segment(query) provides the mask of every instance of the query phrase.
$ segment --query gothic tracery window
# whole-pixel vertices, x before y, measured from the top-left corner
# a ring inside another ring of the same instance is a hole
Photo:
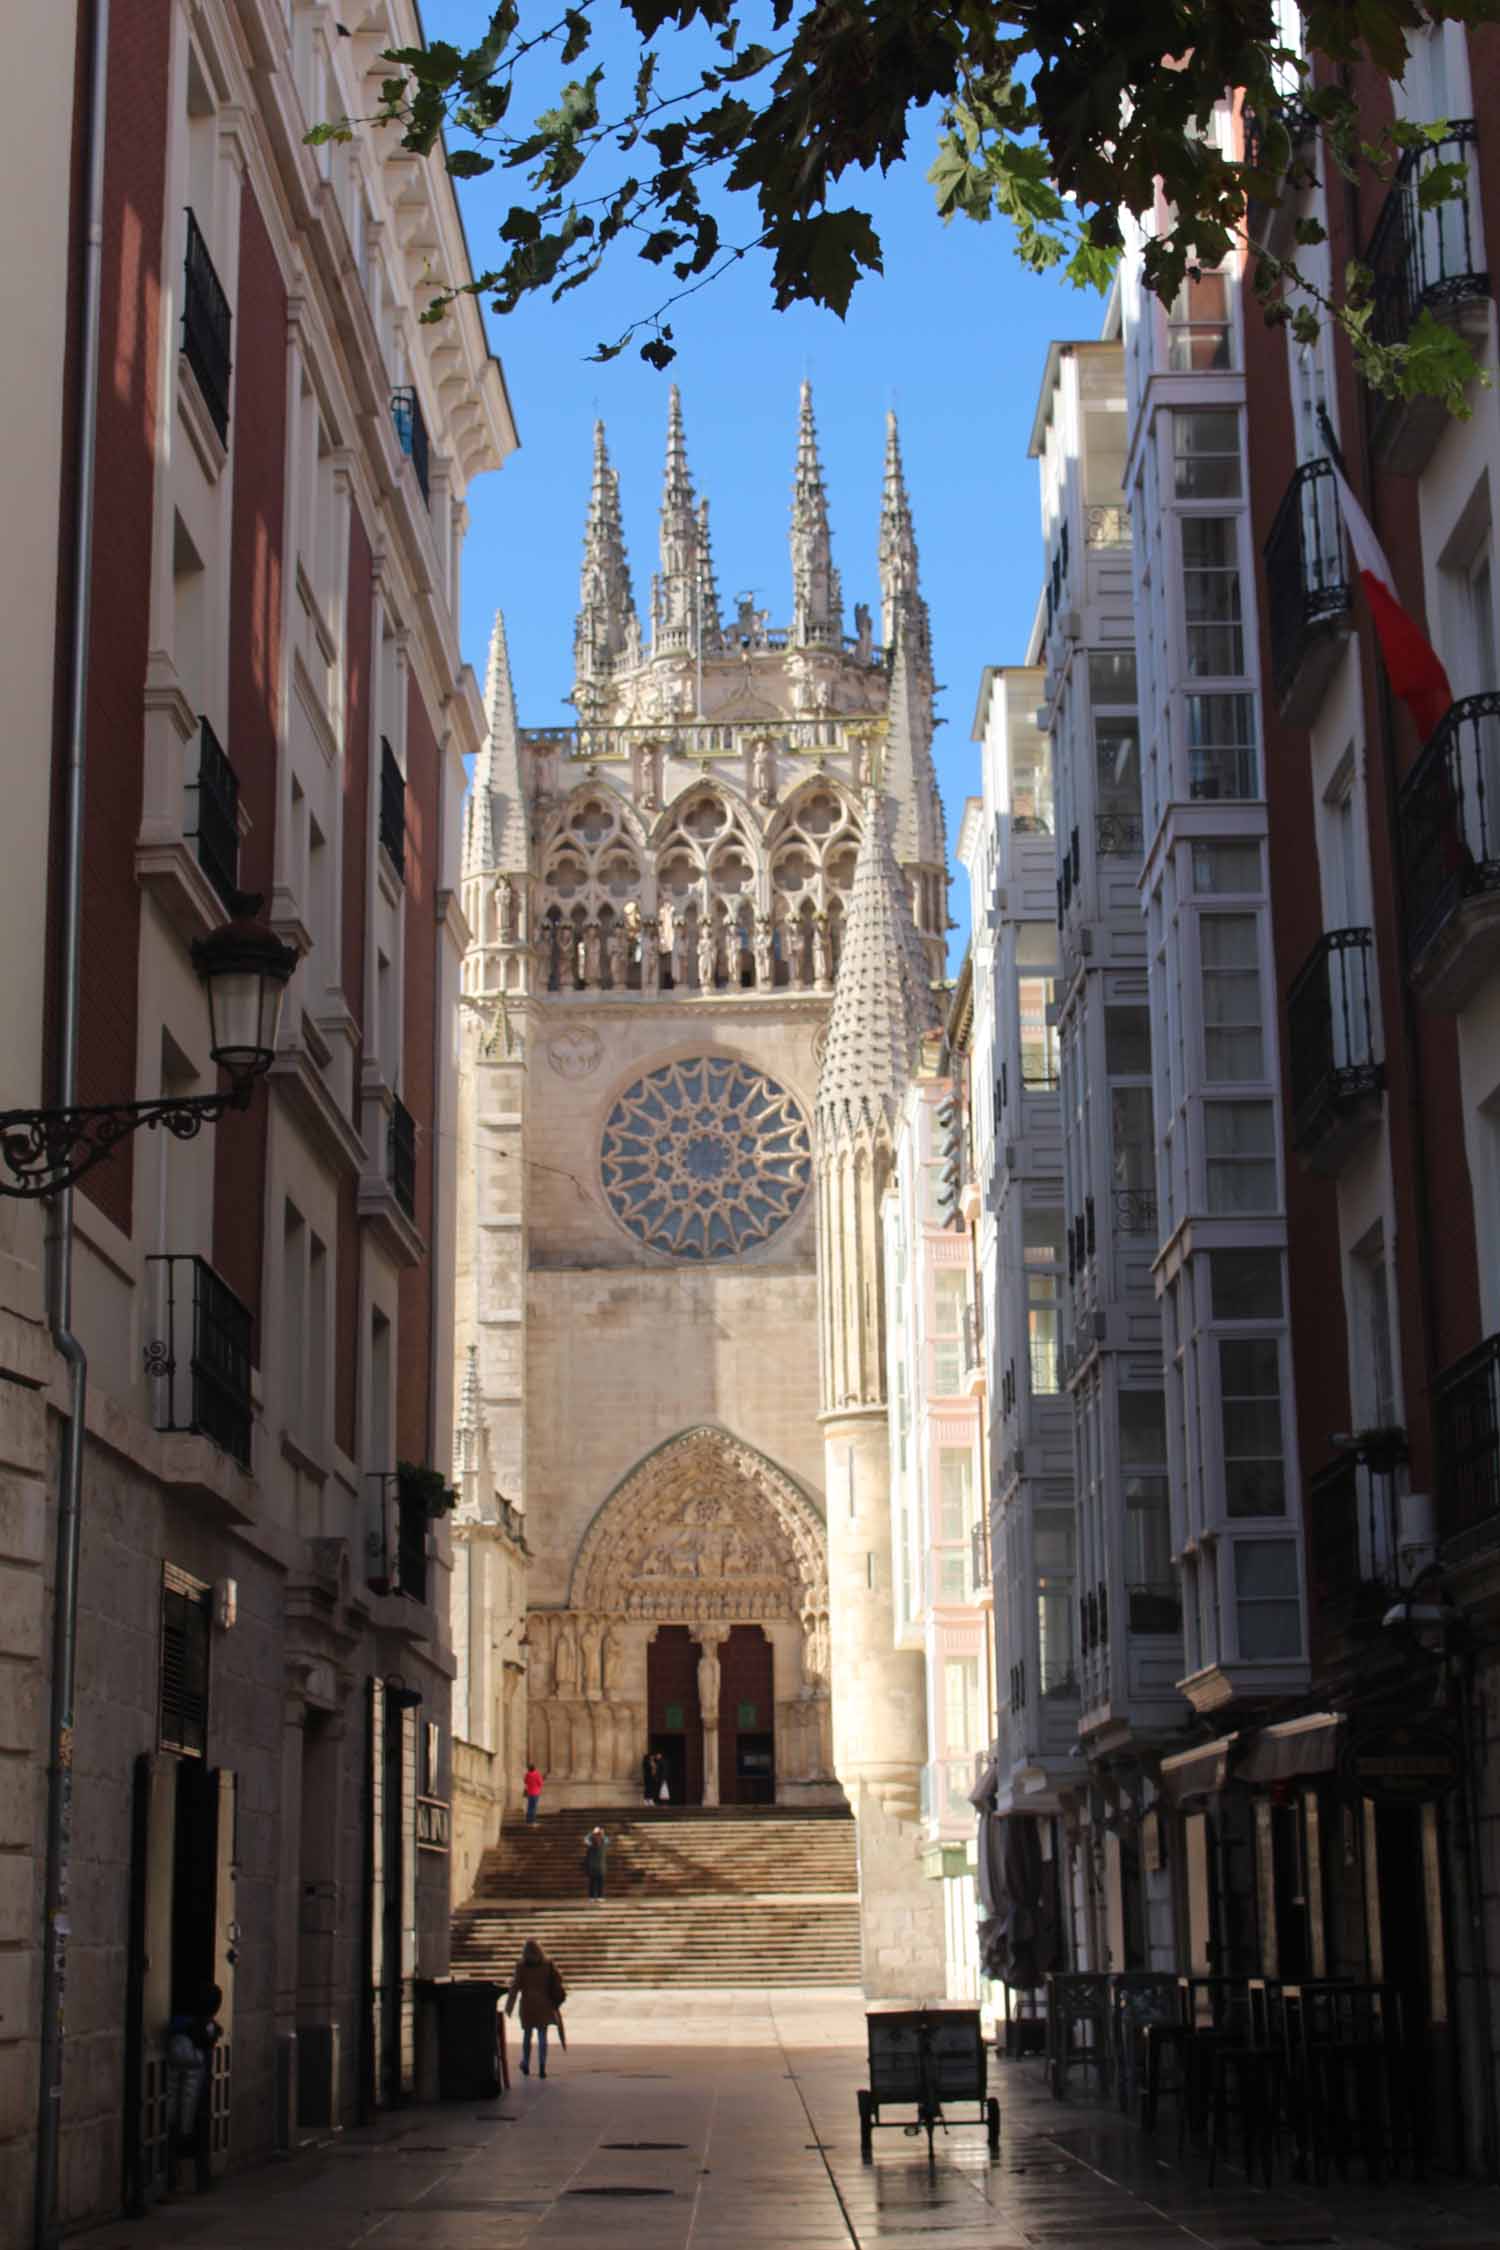
[[[599,788],[576,798],[548,852],[543,871],[541,925],[547,950],[546,972],[549,988],[565,990],[587,983],[633,979],[633,945],[623,945],[627,905],[640,897],[641,863],[623,805],[607,789]]]
[[[766,1074],[730,1057],[699,1057],[661,1065],[634,1083],[616,1101],[605,1124],[601,1152],[601,1177],[612,1208],[625,1227],[647,1246],[684,1261],[709,1262],[736,1257],[770,1239],[795,1215],[806,1197],[812,1170],[809,1118],[794,1095]]]
[[[845,796],[825,779],[812,782],[790,800],[774,833],[771,867],[773,914],[776,927],[777,984],[827,983],[837,972],[859,838],[857,816]]]

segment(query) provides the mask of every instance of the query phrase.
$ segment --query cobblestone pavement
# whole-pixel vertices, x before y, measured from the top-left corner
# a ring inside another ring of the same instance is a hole
[[[954,2130],[929,2169],[923,2144],[896,2133],[877,2134],[874,2161],[861,2163],[854,2090],[864,2079],[862,2003],[848,1992],[655,1992],[571,1999],[568,2053],[553,2056],[548,2081],[519,2078],[502,2100],[406,2110],[164,2208],[143,2224],[114,2223],[82,2238],[87,2250],[409,2250],[828,2250],[1062,2250],[1143,2250],[1197,2243],[1215,2250],[1295,2250],[1337,2243],[1344,2250],[1500,2250],[1500,2191],[1449,2183],[1253,2188],[1229,2165],[1211,2189],[1201,2160],[1178,2163],[1170,2129],[1153,2146],[1112,2110],[1088,2101],[1052,2102],[1033,2062],[996,2071],[1004,2123],[1000,2156],[991,2161],[980,2128]]]

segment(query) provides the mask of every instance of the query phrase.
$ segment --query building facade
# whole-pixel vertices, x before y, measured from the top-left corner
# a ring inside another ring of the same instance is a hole
[[[309,149],[312,123],[369,112],[380,50],[421,38],[405,0],[367,11],[351,36],[324,6],[190,8],[153,0],[111,15],[98,74],[58,26],[59,114],[78,119],[66,213],[80,245],[90,152],[102,160],[99,320],[51,254],[38,320],[56,378],[33,472],[50,480],[60,613],[25,675],[61,777],[75,731],[83,746],[78,1096],[96,1104],[213,1094],[207,1004],[190,949],[252,900],[297,957],[266,1090],[195,1138],[141,1131],[92,1168],[75,1194],[70,1321],[87,1365],[71,1830],[55,1952],[65,1971],[57,2226],[146,2206],[166,2175],[165,2024],[209,1983],[222,1993],[207,2129],[214,2170],[350,2121],[415,2084],[415,1982],[447,1964],[449,1737],[448,1539],[454,1219],[452,1019],[466,934],[458,898],[464,759],[484,737],[481,696],[459,653],[456,618],[467,487],[516,444],[504,383],[467,299],[438,327],[420,325],[430,271],[468,273],[458,209],[444,171],[372,138]],[[42,1860],[52,1543],[71,1395],[37,1295],[35,1214],[6,1202],[15,1371],[37,1416],[10,1553],[24,1575],[28,1625],[8,1650],[7,1843]],[[7,2209],[28,2211],[36,2113],[40,1891],[23,1883],[9,1928],[0,2129]],[[58,1005],[67,888],[56,879],[7,988]],[[16,894],[62,861],[63,779],[23,807]],[[56,1043],[34,1022],[7,1041],[7,1084],[45,1101],[58,1083]],[[91,491],[55,473],[91,424],[98,443]],[[85,595],[84,696],[70,708],[67,656]],[[75,500],[93,529],[87,576],[69,580]]]
[[[889,431],[879,559],[883,639],[862,604],[848,633],[807,389],[798,424],[791,532],[792,625],[776,629],[748,598],[721,610],[704,503],[691,486],[680,401],[672,394],[648,637],[635,607],[617,477],[598,429],[575,641],[575,728],[518,729],[497,637],[489,721],[465,838],[465,898],[474,936],[465,961],[461,1143],[475,1196],[466,1232],[460,1382],[472,1365],[477,1510],[509,1508],[526,1544],[525,1680],[513,1692],[501,1796],[528,1751],[546,1772],[550,1803],[605,1806],[632,1801],[647,1748],[663,1753],[674,1802],[852,1805],[859,1818],[868,1981],[900,1991],[942,1954],[917,1862],[919,1778],[925,1755],[921,1659],[894,1646],[878,1214],[895,1115],[944,956],[946,853],[931,759],[931,651],[896,431]],[[492,1690],[483,1724],[501,1741]],[[477,1794],[463,1821],[490,1819]]]

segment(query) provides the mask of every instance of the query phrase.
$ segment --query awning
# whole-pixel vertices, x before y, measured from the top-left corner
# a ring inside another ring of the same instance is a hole
[[[1212,1741],[1198,1745],[1163,1760],[1160,1771],[1161,1792],[1169,1803],[1180,1808],[1188,1801],[1215,1794],[1223,1788],[1228,1778],[1233,1748],[1240,1740],[1240,1732],[1234,1731]]]
[[[985,1767],[968,1800],[978,1811],[984,1812],[993,1807],[997,1795],[999,1775],[997,1761],[991,1760]]]
[[[1343,1714],[1319,1712],[1266,1727],[1257,1733],[1236,1768],[1238,1775],[1247,1781],[1264,1784],[1333,1771],[1337,1765],[1345,1721]]]

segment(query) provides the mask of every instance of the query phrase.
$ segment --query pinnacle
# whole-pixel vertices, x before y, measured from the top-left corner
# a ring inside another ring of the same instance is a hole
[[[859,850],[817,1098],[818,1140],[826,1148],[866,1133],[892,1129],[924,1035],[939,1019],[922,944],[913,922],[906,884],[891,845],[891,809],[885,796],[872,791],[866,797],[865,826]]]
[[[797,453],[791,517],[791,554],[793,573],[793,641],[799,645],[839,643],[842,635],[842,596],[838,574],[833,565],[826,493],[818,447],[810,383],[804,379],[800,392]]]

